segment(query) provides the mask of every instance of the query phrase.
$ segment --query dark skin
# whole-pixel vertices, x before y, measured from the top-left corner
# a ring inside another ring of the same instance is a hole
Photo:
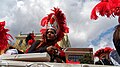
[[[55,30],[51,29],[48,29],[46,33],[46,38],[50,44],[49,43],[50,46],[46,48],[47,52],[52,54],[53,55],[57,55],[58,51],[58,50],[53,44],[57,43],[53,41],[57,40],[56,39],[56,34]],[[54,58],[56,58],[56,62],[62,62],[62,60],[60,58],[56,57]]]
[[[35,52],[39,52],[39,49],[42,45],[42,47],[45,46],[46,46],[45,49],[46,50],[41,50],[42,52],[45,51],[50,52],[55,50],[53,49],[57,49],[58,48],[54,47],[54,45],[56,42],[55,43],[56,38],[56,34],[55,30],[51,29],[49,29],[47,30],[45,35],[43,35],[46,40],[45,43],[43,40],[43,42],[38,41],[35,43],[33,43],[33,44],[30,48],[28,52],[28,53]],[[36,47],[38,50],[38,51],[36,51]],[[42,44],[41,46],[41,42]],[[44,44],[45,45],[43,45],[43,44]]]
[[[63,62],[64,60],[65,63],[65,57],[62,56],[58,53],[62,51],[61,49],[55,46],[57,42],[57,38],[56,31],[55,30],[50,28],[51,29],[47,29],[45,34],[43,34],[43,41],[38,40],[34,43],[32,44],[28,52],[29,53],[34,53],[41,52],[39,53],[46,52],[51,56],[51,58],[50,62],[61,62],[59,63]],[[63,60],[63,61],[62,61],[62,60]]]
[[[117,25],[115,30],[113,34],[113,42],[116,49],[120,57],[120,25]]]
[[[47,37],[46,38],[47,38],[47,40],[51,41],[51,43],[49,45],[52,45],[46,48],[47,52],[50,52],[50,53],[54,54],[56,49],[57,50],[57,48],[56,47],[54,47],[54,45],[51,44],[54,44],[54,42],[53,41],[56,39],[56,33],[54,32],[54,30],[51,29],[47,30],[46,35]],[[56,51],[56,52],[58,52]]]

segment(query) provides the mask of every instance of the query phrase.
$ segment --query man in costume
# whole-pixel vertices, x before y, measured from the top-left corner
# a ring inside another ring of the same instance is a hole
[[[52,11],[54,12],[47,15],[49,16],[44,17],[41,22],[41,26],[46,27],[44,28],[43,28],[39,31],[41,32],[43,36],[42,39],[43,39],[42,41],[38,40],[32,44],[32,45],[28,51],[28,53],[39,52],[46,52],[50,55],[51,59],[50,61],[53,62],[66,62],[65,54],[61,47],[56,43],[61,40],[64,36],[64,34],[69,32],[68,29],[67,25],[66,24],[66,18],[64,14],[59,8],[54,8]]]

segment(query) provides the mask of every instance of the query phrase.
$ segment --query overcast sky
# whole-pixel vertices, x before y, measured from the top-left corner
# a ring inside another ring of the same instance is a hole
[[[63,11],[66,16],[67,22],[67,24],[70,30],[69,34],[68,34],[70,42],[72,47],[82,48],[83,47],[87,48],[88,47],[93,47],[94,49],[95,50],[102,47],[109,46],[114,48],[114,46],[112,42],[112,36],[114,31],[114,27],[118,24],[117,19],[119,17],[113,18],[109,18],[98,16],[100,17],[96,20],[91,20],[90,17],[91,11],[95,5],[100,1],[98,0],[0,0],[1,1],[0,4],[1,4],[0,9],[0,21],[6,20],[6,28],[8,28],[10,29],[9,33],[14,37],[20,33],[20,32],[24,33],[28,33],[34,30],[34,32],[38,33],[41,27],[39,24],[40,20],[45,16],[51,12],[50,9],[52,9],[54,7],[58,7]]]

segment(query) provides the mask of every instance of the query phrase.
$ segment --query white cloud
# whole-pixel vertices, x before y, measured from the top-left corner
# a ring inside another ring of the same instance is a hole
[[[78,38],[80,38],[80,40],[86,41],[87,40],[87,36],[85,32],[81,32],[78,34]]]
[[[118,24],[117,19],[118,18],[114,18],[108,19],[104,17],[99,17],[98,20],[91,20],[90,17],[91,11],[94,6],[99,2],[95,1],[89,1],[83,2],[83,0],[43,0],[45,1],[41,0],[11,0],[13,1],[7,0],[3,0],[1,4],[0,9],[3,11],[0,11],[0,19],[7,21],[7,26],[10,30],[10,33],[14,36],[18,35],[20,31],[21,32],[26,33],[30,32],[34,30],[35,32],[39,32],[39,31],[41,27],[39,24],[40,20],[45,16],[51,12],[50,9],[54,8],[52,7],[57,7],[61,8],[61,9],[65,14],[67,19],[67,23],[70,29],[69,37],[72,47],[88,47],[92,46],[97,47],[93,45],[92,45],[90,41],[95,39],[96,38],[104,31],[105,31],[110,28],[114,25],[114,26]],[[107,38],[104,39],[104,42],[101,41],[101,44],[108,43]],[[103,44],[102,46],[104,46]]]

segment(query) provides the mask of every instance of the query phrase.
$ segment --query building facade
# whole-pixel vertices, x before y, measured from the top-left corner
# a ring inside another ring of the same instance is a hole
[[[21,33],[15,37],[16,39],[16,43],[15,41],[14,47],[18,49],[23,51],[24,52],[28,47],[28,46],[25,41],[25,37],[26,38],[28,34],[23,34]],[[63,48],[65,48],[70,47],[70,43],[68,38],[68,34],[67,36],[66,34],[62,40],[58,42],[58,45],[62,47]],[[35,40],[40,40],[42,37],[43,36],[39,33],[34,33],[36,37],[35,36]]]
[[[93,52],[93,48],[66,48],[65,53],[66,55],[66,59],[70,61],[79,62],[82,64],[93,64],[94,63]]]

